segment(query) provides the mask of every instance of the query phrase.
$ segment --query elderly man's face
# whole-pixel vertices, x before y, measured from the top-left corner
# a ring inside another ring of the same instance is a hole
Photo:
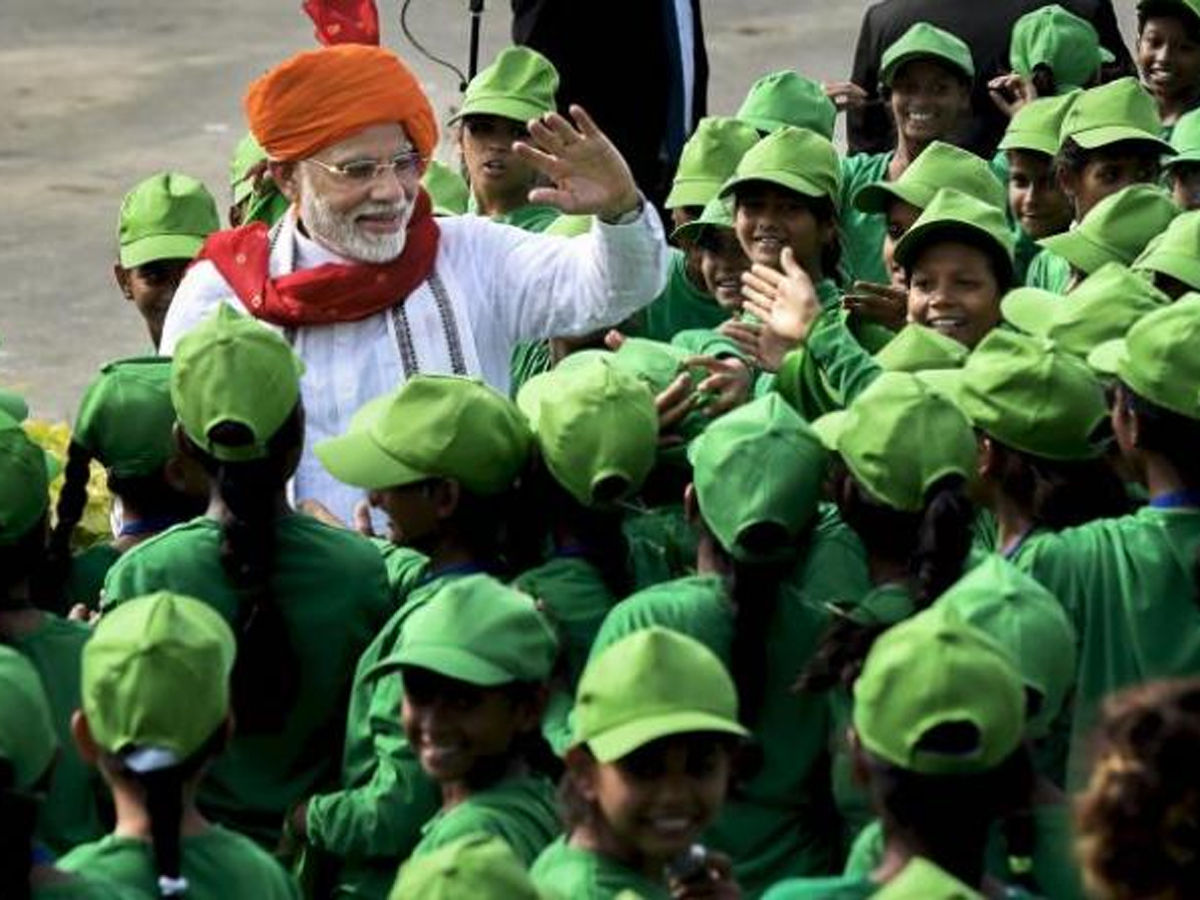
[[[272,164],[272,175],[286,196],[299,204],[300,219],[310,236],[341,255],[364,262],[381,263],[396,259],[404,249],[407,226],[419,187],[422,163],[415,158],[413,149],[399,124],[374,125],[295,164]]]

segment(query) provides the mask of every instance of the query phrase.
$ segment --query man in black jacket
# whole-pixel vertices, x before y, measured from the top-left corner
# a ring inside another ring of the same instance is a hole
[[[926,21],[959,36],[971,47],[976,69],[976,80],[972,99],[975,117],[966,147],[990,159],[1008,121],[988,96],[987,83],[992,77],[1009,71],[1009,38],[1015,21],[1029,11],[1048,4],[1046,0],[882,0],[867,8],[860,30],[851,80],[865,90],[870,98],[866,106],[848,112],[848,141],[851,152],[881,152],[893,147],[892,126],[885,107],[878,101],[878,75],[881,54],[915,22]],[[1062,6],[1093,24],[1101,42],[1116,58],[1114,64],[1125,74],[1133,71],[1130,54],[1122,41],[1111,0],[1056,0]]]

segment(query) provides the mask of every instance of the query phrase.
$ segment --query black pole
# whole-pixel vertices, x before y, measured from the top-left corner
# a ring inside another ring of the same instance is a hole
[[[471,18],[470,29],[468,80],[473,79],[477,72],[478,68],[479,40],[482,14],[484,10],[484,0],[469,0],[469,10]]]

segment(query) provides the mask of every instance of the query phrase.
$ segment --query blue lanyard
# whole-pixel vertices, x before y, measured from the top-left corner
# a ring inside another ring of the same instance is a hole
[[[474,563],[461,563],[450,565],[429,571],[417,581],[414,587],[421,587],[443,578],[451,576],[486,573],[486,568]]]
[[[177,516],[159,516],[138,519],[128,523],[123,523],[117,537],[136,536],[157,533],[177,524],[181,521]]]
[[[1200,491],[1186,489],[1161,495],[1151,498],[1148,505],[1153,508],[1164,509],[1193,508],[1200,508]]]
[[[1000,549],[1000,554],[1005,560],[1012,561],[1024,544],[1034,529],[1031,527],[1020,534],[1006,547]]]

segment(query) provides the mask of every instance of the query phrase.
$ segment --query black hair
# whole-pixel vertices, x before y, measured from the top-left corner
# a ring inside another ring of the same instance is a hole
[[[1189,8],[1175,0],[1141,0],[1137,6],[1137,32],[1139,39],[1147,22],[1154,18],[1175,18],[1181,23],[1189,40],[1200,44],[1200,20]]]
[[[1148,139],[1131,139],[1118,141],[1092,149],[1085,149],[1072,138],[1067,136],[1061,143],[1055,159],[1055,166],[1057,170],[1077,175],[1081,173],[1088,163],[1098,158],[1117,158],[1125,156],[1132,156],[1151,161],[1157,166],[1160,162],[1160,149]]]
[[[1058,95],[1058,85],[1052,68],[1048,63],[1040,62],[1033,67],[1029,77],[1038,97],[1053,97]]]
[[[812,197],[770,182],[763,181],[758,183],[776,187],[787,192],[796,198],[820,225],[833,225],[834,240],[824,243],[821,248],[820,261],[822,278],[831,279],[840,284],[844,284],[845,276],[841,269],[842,247],[842,236],[840,228],[837,208],[834,198],[827,196]],[[740,191],[735,189],[735,204]]]
[[[917,236],[908,254],[911,265],[904,266],[907,285],[911,286],[913,272],[920,257],[929,247],[946,242],[960,243],[978,250],[986,256],[998,289],[997,301],[1014,286],[1015,273],[1013,261],[1009,254],[991,238],[975,228],[958,226],[952,224],[928,231],[925,235]]]
[[[239,600],[235,626],[238,648],[232,678],[233,704],[241,734],[277,733],[285,723],[298,691],[298,660],[271,581],[275,570],[277,498],[292,473],[295,451],[302,445],[304,422],[302,408],[299,403],[267,443],[266,458],[229,463],[213,457],[189,441],[192,450],[208,474],[228,513],[221,526],[220,563]],[[254,438],[241,423],[223,422],[210,429],[209,438],[227,447],[249,444]]]
[[[24,600],[17,601],[12,596],[16,587],[28,579],[31,583],[31,595],[34,600],[50,606],[47,594],[42,587],[46,582],[46,516],[44,515],[12,543],[0,545],[0,610],[22,609],[28,606]]]
[[[34,793],[18,790],[15,786],[15,770],[10,760],[0,759],[0,896],[17,900],[29,900],[32,896],[30,881],[34,832],[36,827],[39,803]]]

